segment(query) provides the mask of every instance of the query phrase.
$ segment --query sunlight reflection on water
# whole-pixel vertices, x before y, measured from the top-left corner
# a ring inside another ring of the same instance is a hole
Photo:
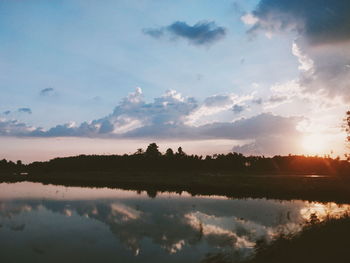
[[[257,241],[263,239],[269,241],[281,233],[289,233],[299,231],[306,222],[312,217],[322,221],[328,217],[338,217],[349,212],[350,206],[333,203],[321,203],[296,200],[288,201],[257,199],[229,199],[217,196],[203,196],[193,197],[189,194],[160,193],[154,198],[148,197],[147,193],[103,188],[98,189],[47,185],[32,183],[17,183],[15,184],[0,184],[0,253],[5,262],[156,262],[200,262],[211,255],[223,253],[230,256],[232,260],[238,261],[250,255]]]

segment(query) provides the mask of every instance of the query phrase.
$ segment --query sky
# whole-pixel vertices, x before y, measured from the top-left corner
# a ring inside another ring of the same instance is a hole
[[[149,143],[156,142],[164,152],[168,146],[176,149],[179,145],[188,153],[207,154],[235,152],[265,156],[294,154],[343,156],[347,152],[343,122],[350,100],[350,2],[346,0],[325,1],[283,0],[178,0],[0,0],[0,159],[32,161],[79,154],[110,154],[133,153],[139,148],[146,148]]]

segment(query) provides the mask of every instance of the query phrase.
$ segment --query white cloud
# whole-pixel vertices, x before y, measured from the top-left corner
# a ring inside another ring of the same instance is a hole
[[[297,57],[300,64],[298,68],[302,71],[309,71],[313,69],[314,64],[313,60],[308,57],[307,55],[303,54],[298,46],[295,42],[293,42],[292,49],[292,53]]]
[[[99,119],[84,122],[78,125],[73,122],[58,125],[47,130],[30,126],[13,120],[0,119],[0,135],[5,136],[36,137],[76,137],[133,139],[180,140],[235,140],[238,144],[268,136],[294,136],[298,133],[295,128],[300,119],[299,117],[284,117],[267,113],[260,114],[247,118],[237,119],[233,121],[211,122],[204,124],[193,125],[193,123],[208,116],[223,113],[230,114],[233,118],[236,112],[242,112],[254,99],[254,94],[239,96],[235,94],[219,95],[210,96],[200,104],[193,98],[185,97],[173,90],[167,91],[164,95],[154,99],[153,102],[144,102],[142,90],[138,88],[119,103],[111,114]],[[277,92],[278,88],[273,88]]]
[[[253,25],[255,24],[260,20],[251,13],[248,13],[244,15],[241,18],[241,19],[243,22],[244,23],[247,25]]]
[[[205,99],[203,104],[201,105],[187,117],[185,124],[193,126],[198,126],[202,125],[206,123],[205,117],[214,115],[223,112],[228,111],[232,111],[232,108],[236,105],[244,106],[246,102],[251,101],[254,97],[254,93],[246,95],[241,96],[231,93],[233,94],[219,95],[214,95],[209,97]]]

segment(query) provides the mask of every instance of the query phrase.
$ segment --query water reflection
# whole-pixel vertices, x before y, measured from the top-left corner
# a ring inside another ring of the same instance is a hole
[[[0,184],[0,253],[5,262],[83,262],[201,262],[209,262],[213,255],[228,255],[229,259],[237,261],[251,254],[256,241],[263,239],[269,241],[279,234],[298,231],[311,217],[321,221],[330,216],[338,217],[349,211],[350,205],[338,205],[334,203],[324,203],[297,201],[283,201],[256,199],[232,200],[220,197],[193,197],[185,193],[181,195],[165,193],[158,194],[156,198],[149,198],[146,193],[107,189],[94,189],[53,186],[29,183],[18,183],[16,184]]]

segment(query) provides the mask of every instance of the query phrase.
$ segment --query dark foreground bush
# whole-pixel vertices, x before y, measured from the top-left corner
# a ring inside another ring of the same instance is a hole
[[[256,253],[253,259],[250,260],[246,263],[321,263],[325,262],[330,263],[350,263],[350,218],[349,216],[339,219],[330,219],[324,222],[315,224],[311,224],[305,227],[303,231],[294,236],[282,236],[269,245],[262,243],[256,246]]]

